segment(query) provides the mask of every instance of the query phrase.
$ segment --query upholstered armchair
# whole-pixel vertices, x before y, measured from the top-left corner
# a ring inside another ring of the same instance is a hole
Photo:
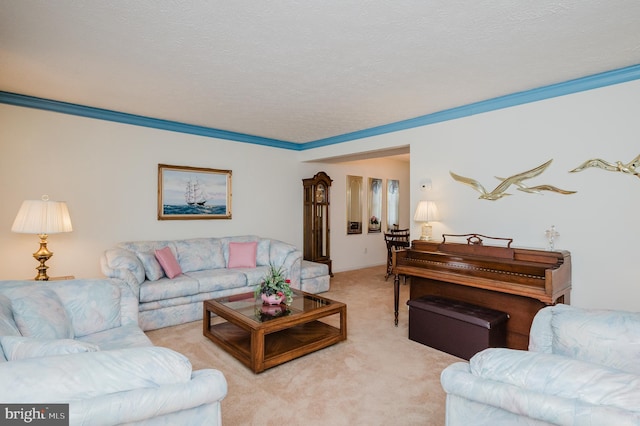
[[[535,317],[531,328],[529,351],[523,351],[500,348],[490,348],[476,354],[469,362],[453,363],[442,372],[441,383],[447,394],[446,425],[547,425],[640,425],[640,313],[604,310],[587,310],[565,305],[557,305],[542,309]]]

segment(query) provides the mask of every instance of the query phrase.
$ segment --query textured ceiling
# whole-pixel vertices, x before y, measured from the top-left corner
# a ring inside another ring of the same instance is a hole
[[[342,0],[212,0],[208,1],[146,0],[79,1],[75,0],[0,0],[0,90],[291,142],[309,142],[421,116],[446,109],[640,63],[640,2],[636,0],[412,0],[364,1]]]

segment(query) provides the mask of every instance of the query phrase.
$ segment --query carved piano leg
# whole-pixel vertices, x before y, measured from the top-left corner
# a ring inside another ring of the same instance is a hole
[[[400,279],[398,274],[395,274],[394,281],[394,323],[397,328],[398,325],[399,303],[399,293]]]

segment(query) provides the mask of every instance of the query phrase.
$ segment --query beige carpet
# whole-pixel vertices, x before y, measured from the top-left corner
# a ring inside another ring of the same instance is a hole
[[[148,336],[156,345],[169,347],[186,355],[192,362],[194,369],[213,368],[223,371],[228,383],[228,395],[222,403],[222,420],[227,425],[444,425],[445,395],[440,385],[439,378],[442,369],[459,359],[408,339],[408,313],[406,305],[409,285],[401,285],[399,327],[393,325],[393,277],[384,282],[385,267],[381,266],[336,274],[331,280],[331,289],[324,296],[347,303],[348,339],[343,342],[276,367],[256,375],[202,335],[202,322],[196,322],[148,332]]]

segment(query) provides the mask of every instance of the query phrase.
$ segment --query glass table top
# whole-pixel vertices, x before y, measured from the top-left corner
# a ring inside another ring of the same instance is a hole
[[[284,304],[276,305],[264,305],[261,299],[256,299],[253,293],[247,293],[220,298],[215,301],[257,322],[264,322],[287,316],[291,316],[334,304],[336,302],[311,294],[304,294],[294,290],[293,300],[290,306]]]

